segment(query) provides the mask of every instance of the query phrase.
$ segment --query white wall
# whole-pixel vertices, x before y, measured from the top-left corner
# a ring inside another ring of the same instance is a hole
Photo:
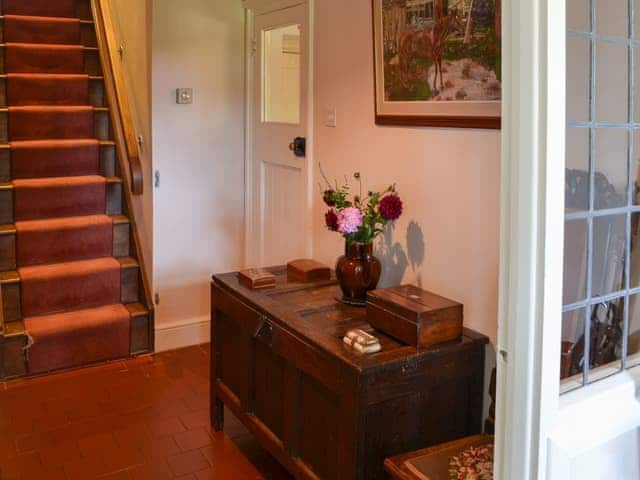
[[[242,265],[244,216],[243,102],[244,13],[239,1],[215,0],[155,0],[153,12],[153,88],[154,168],[161,173],[161,185],[155,195],[155,243],[154,266],[155,289],[160,296],[156,320],[156,349],[161,350],[206,341],[208,337],[209,305],[209,282],[212,273],[237,269]],[[194,103],[190,105],[176,105],[175,89],[179,87],[194,88]]]
[[[374,124],[374,91],[371,1],[317,0],[315,10],[316,157],[329,177],[338,178],[356,171],[361,172],[367,188],[378,189],[396,181],[406,207],[404,216],[382,241],[384,270],[382,284],[387,285],[410,281],[465,304],[465,325],[488,335],[495,342],[497,327],[499,229],[500,134],[496,131],[379,127]],[[314,255],[318,259],[332,264],[344,248],[339,237],[323,228],[324,204],[317,200],[314,211]],[[338,128],[324,127],[328,108],[337,108]]]

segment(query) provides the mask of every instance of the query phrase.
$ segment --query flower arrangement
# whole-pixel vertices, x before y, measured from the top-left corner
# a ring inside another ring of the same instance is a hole
[[[326,183],[326,187],[323,192],[323,201],[329,208],[325,215],[325,223],[329,230],[342,234],[348,244],[360,243],[369,244],[383,231],[387,224],[400,218],[403,212],[403,203],[397,193],[395,184],[380,192],[369,191],[366,196],[362,196],[362,184],[360,174],[355,172],[354,176],[360,187],[360,193],[351,197],[350,186],[346,178],[344,184],[340,185],[336,182],[333,186],[322,173],[323,177]]]

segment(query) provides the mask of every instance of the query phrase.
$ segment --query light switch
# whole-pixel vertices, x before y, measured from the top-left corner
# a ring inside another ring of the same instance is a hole
[[[178,88],[176,91],[176,104],[193,104],[193,88]]]
[[[333,128],[337,127],[337,113],[336,109],[328,109],[327,112],[326,120],[325,124],[327,127],[331,127]]]

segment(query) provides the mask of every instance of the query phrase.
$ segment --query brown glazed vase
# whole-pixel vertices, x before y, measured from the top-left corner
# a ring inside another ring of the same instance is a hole
[[[373,244],[352,243],[352,244],[346,243],[345,250],[345,255],[340,257],[337,261],[336,268],[336,275],[343,293],[343,301],[349,304],[361,306],[365,306],[367,292],[375,289],[379,281],[381,274],[381,263],[373,254]]]

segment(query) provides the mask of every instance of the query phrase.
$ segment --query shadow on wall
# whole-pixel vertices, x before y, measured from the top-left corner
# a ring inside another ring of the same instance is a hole
[[[399,240],[394,242],[395,225],[391,226],[385,230],[381,242],[379,242],[376,251],[376,255],[382,263],[383,267],[382,275],[379,285],[382,288],[401,284],[405,275],[407,268],[410,266],[415,275],[417,286],[422,287],[422,276],[419,271],[424,262],[426,252],[426,248],[423,231],[417,222],[411,221],[407,227],[406,238],[406,252]]]

